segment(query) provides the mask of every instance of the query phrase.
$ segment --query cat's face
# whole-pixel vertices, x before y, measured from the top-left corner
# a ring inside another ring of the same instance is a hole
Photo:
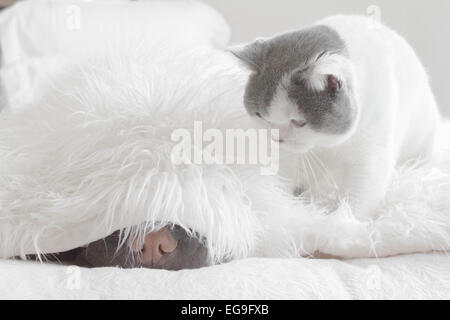
[[[293,151],[305,152],[315,147],[324,147],[337,145],[348,139],[356,125],[358,117],[358,110],[353,93],[354,81],[352,65],[346,55],[345,46],[336,32],[327,27],[319,26],[283,35],[267,40],[260,40],[232,52],[252,70],[247,85],[244,100],[246,109],[251,116],[265,123],[272,129],[278,129],[281,145]]]

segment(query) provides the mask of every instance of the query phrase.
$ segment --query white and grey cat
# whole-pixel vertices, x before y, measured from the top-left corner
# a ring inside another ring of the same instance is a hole
[[[355,215],[359,218],[372,218],[383,198],[395,166],[411,159],[425,159],[433,153],[435,132],[440,116],[425,70],[414,51],[404,39],[393,31],[370,18],[354,16],[334,16],[323,20],[308,28],[266,39],[232,50],[252,71],[248,81],[244,100],[246,109],[251,116],[273,129],[279,129],[279,140],[286,153],[281,155],[282,174],[290,178],[295,187],[310,191],[310,195],[317,199],[326,200],[337,195],[339,199],[348,199]]]

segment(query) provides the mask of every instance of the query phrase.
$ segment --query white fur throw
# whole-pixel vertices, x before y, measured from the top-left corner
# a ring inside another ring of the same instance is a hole
[[[288,257],[312,254],[318,252],[343,257],[369,257],[444,250],[450,249],[450,167],[448,158],[436,159],[435,164],[417,165],[411,164],[399,169],[389,189],[378,219],[371,222],[358,222],[344,203],[331,215],[314,204],[309,204],[282,191],[283,180],[276,176],[262,176],[257,166],[229,165],[174,165],[171,160],[171,151],[175,143],[171,141],[171,133],[178,128],[193,129],[194,121],[202,121],[204,128],[249,128],[251,124],[242,104],[243,88],[247,75],[229,54],[207,48],[197,48],[189,52],[128,50],[124,53],[87,61],[51,77],[39,101],[5,110],[0,114],[0,257],[67,250],[104,237],[115,230],[125,228],[123,235],[151,230],[160,224],[175,223],[194,230],[206,238],[213,262],[252,256]],[[440,134],[447,140],[449,130],[447,125]]]

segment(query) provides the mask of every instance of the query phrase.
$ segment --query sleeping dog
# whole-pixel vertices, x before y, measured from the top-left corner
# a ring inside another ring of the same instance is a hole
[[[209,265],[207,250],[202,240],[195,235],[191,235],[185,230],[178,226],[167,226],[159,230],[149,233],[141,240],[137,238],[132,239],[127,239],[126,244],[120,245],[121,239],[119,231],[115,232],[106,238],[93,242],[86,246],[77,248],[69,251],[55,254],[47,254],[42,257],[45,260],[54,262],[67,263],[89,268],[98,267],[109,267],[116,266],[124,268],[134,268],[141,267],[158,269],[175,270],[199,268]],[[38,260],[39,257],[35,255],[29,255],[28,259]]]

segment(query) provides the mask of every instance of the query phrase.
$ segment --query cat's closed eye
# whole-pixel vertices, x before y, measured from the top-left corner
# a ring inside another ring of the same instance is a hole
[[[301,87],[304,83],[305,82],[301,79],[299,78],[295,78],[295,76],[292,80],[292,84],[298,87]]]
[[[296,86],[297,87],[301,87],[305,86],[306,82],[304,77],[302,75],[302,71],[297,71],[292,75],[291,80],[292,85]]]

